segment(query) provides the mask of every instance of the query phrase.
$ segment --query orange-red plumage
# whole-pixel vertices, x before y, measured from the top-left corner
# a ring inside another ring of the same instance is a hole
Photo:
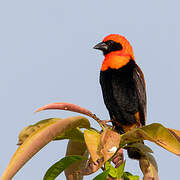
[[[102,64],[101,70],[104,71],[108,69],[108,68],[117,69],[121,68],[122,67],[128,63],[130,59],[133,59],[134,61],[134,55],[132,47],[128,41],[127,42],[126,38],[120,35],[115,34],[111,34],[111,35],[106,36],[103,41],[104,42],[106,42],[110,40],[116,42],[120,43],[122,46],[122,50],[113,51],[109,53],[106,55],[104,60]]]
[[[118,69],[122,67],[127,64],[130,60],[130,56],[126,54],[123,54],[123,52],[115,51],[116,52],[112,52],[106,55],[102,64],[101,69],[103,71],[107,70],[109,68],[114,69]]]

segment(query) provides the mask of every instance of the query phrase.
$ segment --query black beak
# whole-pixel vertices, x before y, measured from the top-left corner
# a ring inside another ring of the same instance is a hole
[[[105,42],[101,42],[99,43],[92,48],[96,49],[101,50],[104,52],[104,51],[108,51],[108,47],[109,48],[107,44]]]

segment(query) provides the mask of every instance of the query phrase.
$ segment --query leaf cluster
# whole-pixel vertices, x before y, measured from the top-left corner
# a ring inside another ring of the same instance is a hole
[[[27,162],[41,149],[46,145],[52,141],[67,139],[69,139],[66,152],[66,156],[57,162],[48,169],[44,176],[43,180],[54,180],[58,175],[64,171],[67,179],[70,180],[82,180],[83,176],[91,174],[100,169],[104,171],[93,179],[96,180],[111,179],[138,180],[139,177],[124,171],[125,163],[123,156],[123,149],[126,150],[132,148],[141,153],[141,157],[138,162],[144,176],[143,180],[151,179],[158,180],[158,170],[156,161],[152,155],[153,151],[144,144],[140,143],[145,140],[150,141],[175,154],[180,156],[180,131],[178,130],[165,128],[162,124],[154,123],[140,128],[134,129],[124,134],[119,134],[110,127],[105,124],[94,114],[90,111],[86,109],[76,105],[68,103],[54,103],[52,104],[41,107],[37,111],[52,109],[66,110],[80,113],[88,116],[97,121],[102,128],[101,132],[93,128],[92,128],[88,119],[84,117],[80,116],[71,117],[63,119],[57,118],[50,118],[28,126],[23,129],[19,135],[18,147],[1,178],[3,180],[11,180],[14,176],[23,166]],[[80,128],[86,129],[83,132]]]

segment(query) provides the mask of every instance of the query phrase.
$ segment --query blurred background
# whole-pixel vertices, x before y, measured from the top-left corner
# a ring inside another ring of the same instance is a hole
[[[51,1],[43,0],[33,0],[29,1],[17,0],[0,1],[0,99],[1,119],[0,136],[1,140],[0,161],[0,176],[8,164],[17,147],[18,135],[21,130],[27,125],[35,123],[40,120],[52,117],[59,117],[63,118],[79,114],[61,111],[46,111],[34,114],[34,111],[39,107],[46,104],[54,102],[71,102],[87,108],[94,112],[102,119],[110,118],[104,105],[99,82],[99,71],[103,58],[102,53],[91,48],[103,39],[103,37],[111,33],[117,33],[126,36],[132,45],[134,50],[136,61],[143,71],[146,79],[148,100],[148,114],[147,123],[149,124],[154,122],[161,123],[165,126],[171,128],[180,129],[179,107],[180,97],[180,70],[179,72],[180,60],[179,54],[180,50],[180,25],[179,21],[180,15],[179,7],[180,5],[179,1],[152,0],[148,1],[139,0],[133,1],[129,0],[123,1],[94,0],[88,1],[78,0],[74,1],[66,0],[55,0]],[[43,179],[43,175],[49,167],[64,156],[65,152],[66,140],[62,141],[52,142],[45,147],[22,168],[13,179],[18,180],[30,180],[34,179],[38,180]],[[161,180],[177,179],[179,176],[179,157],[151,143],[147,143],[154,151],[154,155],[158,163],[159,169],[159,176]],[[126,170],[134,174],[140,175],[142,180],[142,175],[139,169],[137,161],[127,159]],[[86,180],[92,180],[98,173],[84,178]],[[57,179],[60,180],[65,179],[63,172]],[[91,120],[93,126],[98,127],[97,123]]]

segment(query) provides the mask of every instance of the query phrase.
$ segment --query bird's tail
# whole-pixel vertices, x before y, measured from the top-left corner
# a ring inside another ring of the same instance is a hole
[[[133,124],[128,126],[129,125],[124,125],[120,123],[120,122],[115,119],[115,117],[110,118],[112,119],[112,123],[114,128],[118,133],[123,134],[135,128],[136,127],[141,127],[141,125],[139,125],[139,122]],[[127,147],[126,150],[127,148],[127,153],[129,158],[139,160],[142,156],[142,154],[139,149],[138,149],[134,147]],[[138,142],[144,144],[143,140]],[[134,143],[129,143],[129,145],[131,145]]]
[[[142,156],[142,154],[139,149],[138,149],[134,147],[128,147],[127,149],[127,153],[129,158],[139,160]],[[143,141],[139,142],[144,144],[144,142]],[[128,145],[134,144],[132,143]]]

